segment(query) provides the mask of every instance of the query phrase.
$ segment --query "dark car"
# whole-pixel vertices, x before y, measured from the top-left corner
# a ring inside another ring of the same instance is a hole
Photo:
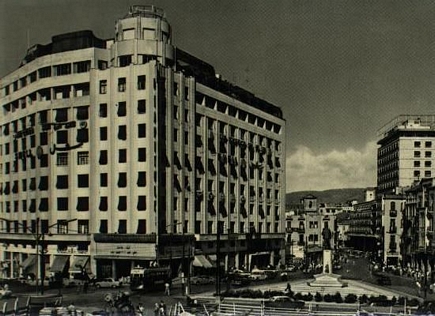
[[[377,279],[377,284],[382,285],[391,285],[392,283],[391,284],[391,279],[387,276],[378,276]]]
[[[296,300],[288,296],[273,296],[269,301],[265,301],[265,307],[274,308],[284,308],[297,309],[301,309],[305,306],[305,302],[304,301]]]

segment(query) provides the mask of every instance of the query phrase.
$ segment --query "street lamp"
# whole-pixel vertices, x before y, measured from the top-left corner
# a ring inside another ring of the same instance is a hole
[[[56,223],[47,226],[44,231],[40,227],[40,218],[38,217],[35,224],[35,232],[26,226],[20,223],[17,224],[25,229],[29,233],[32,235],[35,240],[35,246],[36,256],[38,264],[37,263],[36,284],[36,292],[39,293],[39,279],[41,279],[41,294],[44,294],[45,265],[45,259],[44,255],[45,243],[44,245],[46,231],[48,232],[50,228],[59,225],[64,225],[77,220],[78,219],[61,220]],[[12,220],[5,218],[0,218],[0,220],[9,223],[13,222]]]

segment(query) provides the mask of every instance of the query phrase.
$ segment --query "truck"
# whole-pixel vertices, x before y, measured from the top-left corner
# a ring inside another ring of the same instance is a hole
[[[137,266],[132,269],[130,275],[130,289],[133,291],[145,291],[160,290],[164,290],[164,285],[166,282],[171,283],[171,270],[169,266],[165,267],[146,267]]]

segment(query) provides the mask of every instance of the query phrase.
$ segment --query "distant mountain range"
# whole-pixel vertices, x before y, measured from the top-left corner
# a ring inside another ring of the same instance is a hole
[[[365,199],[365,192],[366,188],[348,188],[346,189],[333,189],[321,191],[302,191],[287,193],[286,196],[286,204],[298,204],[302,198],[310,194],[316,196],[319,203],[328,203],[335,204],[340,203],[344,204],[348,201],[355,200],[362,203]]]

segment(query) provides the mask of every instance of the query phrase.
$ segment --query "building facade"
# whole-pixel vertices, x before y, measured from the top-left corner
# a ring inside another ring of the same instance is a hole
[[[381,195],[384,194],[397,194],[399,189],[405,187],[409,186],[415,181],[425,178],[431,178],[434,174],[435,169],[434,160],[435,155],[434,151],[435,147],[435,130],[434,128],[435,116],[431,115],[400,115],[387,124],[379,130],[377,165],[377,193]]]
[[[175,269],[185,257],[221,253],[226,266],[273,264],[284,259],[279,250],[283,247],[284,229],[285,168],[285,122],[279,108],[224,80],[216,74],[212,66],[172,45],[171,28],[162,10],[152,6],[133,6],[127,15],[116,22],[114,39],[104,40],[97,38],[89,30],[54,36],[48,45],[36,45],[28,50],[21,66],[0,80],[0,102],[3,113],[1,118],[0,153],[2,176],[0,249],[4,265],[3,276],[12,277],[35,272],[35,248],[43,248],[45,254],[39,258],[47,272],[76,273],[80,266],[99,276],[127,276],[134,265],[169,264]]]

